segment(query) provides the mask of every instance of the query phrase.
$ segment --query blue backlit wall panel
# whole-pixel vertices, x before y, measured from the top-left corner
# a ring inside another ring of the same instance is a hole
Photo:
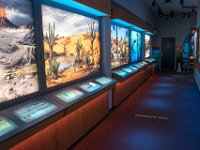
[[[131,51],[131,57],[130,55],[131,62],[134,62],[140,60],[141,54],[141,48],[142,47],[141,43],[142,45],[141,40],[142,40],[141,37],[141,33],[136,31],[131,31],[130,43]]]

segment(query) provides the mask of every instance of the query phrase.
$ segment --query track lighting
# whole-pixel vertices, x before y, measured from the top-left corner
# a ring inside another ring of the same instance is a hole
[[[196,9],[192,8],[192,14],[195,14],[195,10]]]
[[[183,4],[183,0],[180,0],[180,4],[182,5]]]
[[[156,4],[155,0],[153,0],[152,5],[152,7],[155,7]]]

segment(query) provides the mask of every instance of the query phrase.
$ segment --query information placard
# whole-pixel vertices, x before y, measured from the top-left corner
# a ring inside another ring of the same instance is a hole
[[[14,111],[14,114],[21,120],[26,123],[30,122],[39,118],[43,116],[48,114],[48,113],[52,112],[57,109],[57,106],[43,99],[38,99],[40,100],[37,100],[26,105],[21,107]]]
[[[0,137],[16,129],[17,128],[19,127],[12,121],[6,117],[2,117],[1,115],[0,120]]]
[[[107,77],[101,77],[95,80],[95,81],[103,85],[104,85],[108,84],[112,82],[112,79],[111,79]]]
[[[81,91],[74,89],[71,89],[67,90],[63,92],[57,94],[56,97],[57,97],[61,100],[65,102],[71,102],[78,99],[83,96],[84,96],[84,92],[83,94]]]
[[[87,83],[86,83],[80,86],[81,89],[89,93],[90,93],[102,87],[100,86],[102,85],[97,84],[93,82],[89,82]]]

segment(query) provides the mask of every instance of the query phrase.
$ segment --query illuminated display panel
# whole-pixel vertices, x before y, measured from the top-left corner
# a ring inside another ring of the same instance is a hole
[[[151,36],[149,35],[145,35],[145,58],[146,58],[150,57],[150,55],[152,47],[151,40]]]
[[[78,99],[83,96],[84,96],[84,92],[83,94],[81,91],[74,89],[70,89],[68,90],[67,90],[56,95],[56,97],[57,97],[63,101],[66,102],[71,102]]]
[[[114,73],[123,78],[127,77],[129,74],[127,72],[120,70],[119,71],[115,71]]]
[[[131,48],[130,52],[131,50],[131,57],[130,55],[131,62],[135,62],[140,60],[141,50],[141,43],[142,39],[141,38],[141,34],[140,32],[132,31],[131,30],[130,44]]]
[[[1,73],[0,80],[0,103],[12,100],[33,93],[37,92],[39,90],[38,79],[38,73],[37,69],[36,60],[35,33],[34,28],[33,9],[33,5],[31,0],[0,0],[0,75]]]
[[[95,81],[103,85],[104,85],[108,84],[112,82],[112,79],[111,79],[107,77],[101,77],[95,80]]]
[[[118,67],[129,63],[129,29],[122,27],[121,27],[117,25],[111,25],[111,65],[112,69],[116,68]]]
[[[44,44],[45,64],[46,80],[46,84],[47,88],[53,87],[79,79],[98,72],[100,71],[100,44],[99,25],[99,21],[91,18],[74,13],[51,7],[50,6],[42,5],[42,9]]]
[[[48,113],[52,112],[57,109],[57,106],[49,102],[44,99],[40,98],[42,99],[39,99],[26,105],[21,107],[14,111],[14,114],[21,120],[26,123],[33,121],[43,116],[48,114]]]
[[[87,82],[89,83],[82,84],[80,87],[81,89],[89,93],[90,93],[102,87],[100,86],[102,85],[97,84],[93,82]]]
[[[197,57],[197,61],[200,65],[200,27],[198,30],[198,42],[197,55],[198,59]]]
[[[198,38],[197,40],[198,35],[197,37],[197,30],[194,34],[194,57],[196,60],[197,56],[197,46]]]
[[[138,70],[138,68],[134,66],[128,66],[128,68],[132,69],[134,72]]]
[[[122,69],[124,71],[128,73],[133,73],[133,70],[130,68],[126,67]]]
[[[5,117],[2,117],[1,115],[0,120],[0,137],[16,129],[17,128],[19,127],[13,122],[9,119]]]

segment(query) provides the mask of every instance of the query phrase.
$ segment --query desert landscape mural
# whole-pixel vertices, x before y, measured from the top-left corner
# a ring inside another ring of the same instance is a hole
[[[91,18],[87,17],[74,13],[51,7],[50,6],[42,5],[43,30],[45,62],[46,82],[47,88],[52,87],[75,80],[98,72],[100,67],[100,52],[99,21]]]

